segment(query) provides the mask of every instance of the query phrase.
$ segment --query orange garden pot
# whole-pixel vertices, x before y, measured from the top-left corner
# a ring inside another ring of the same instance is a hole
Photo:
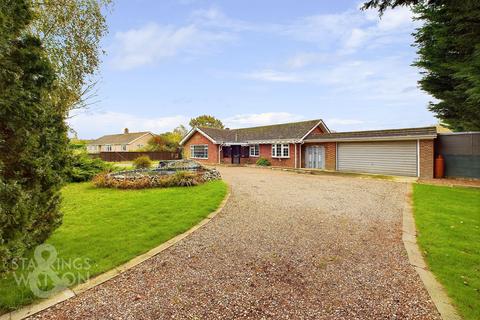
[[[445,172],[445,163],[444,159],[442,155],[438,155],[435,160],[434,167],[434,177],[437,178],[444,178]]]

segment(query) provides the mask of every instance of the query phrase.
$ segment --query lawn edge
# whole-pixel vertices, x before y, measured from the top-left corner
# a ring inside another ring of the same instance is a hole
[[[428,268],[428,266],[420,250],[417,240],[417,234],[413,206],[413,183],[407,183],[407,190],[405,200],[405,206],[403,212],[402,238],[408,257],[410,265],[414,268],[422,281],[433,302],[441,316],[445,320],[460,320],[462,319],[456,310],[447,294],[445,289]]]
[[[212,212],[205,218],[197,224],[183,233],[172,238],[145,253],[135,257],[127,262],[73,287],[65,289],[51,297],[10,312],[0,316],[0,320],[17,320],[24,319],[76,296],[101,284],[110,280],[127,271],[157,255],[179,242],[205,225],[221,212],[229,200],[231,193],[231,185],[223,181],[227,187],[227,192],[224,198],[215,211]]]

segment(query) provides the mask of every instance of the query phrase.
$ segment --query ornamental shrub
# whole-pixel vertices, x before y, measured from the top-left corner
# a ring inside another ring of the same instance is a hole
[[[86,151],[82,149],[78,149],[76,150],[72,150],[71,162],[72,166],[67,175],[67,180],[70,182],[77,182],[90,181],[93,177],[102,172],[110,172],[115,171],[116,168],[111,164],[106,162],[99,158],[94,158],[90,157]]]
[[[149,168],[152,166],[152,162],[150,158],[147,156],[140,156],[133,161],[133,164],[136,169],[144,169]]]
[[[261,157],[257,160],[256,165],[261,166],[271,166],[271,164],[269,160],[265,158]]]
[[[7,0],[0,3],[0,227],[0,274],[12,268],[15,258],[21,257],[28,249],[45,241],[54,230],[61,224],[62,216],[60,209],[60,189],[70,165],[68,153],[67,127],[65,123],[66,109],[59,100],[53,100],[51,93],[55,87],[55,74],[39,39],[28,35],[25,31],[31,19],[30,0]]]
[[[122,173],[117,173],[121,176],[113,176],[106,173],[102,173],[94,177],[93,182],[95,186],[106,188],[131,189],[137,189],[161,187],[184,187],[197,185],[206,182],[205,176],[205,172],[196,172],[198,173],[183,171],[178,171],[173,174],[167,175],[158,175],[145,173],[134,176],[122,176]]]

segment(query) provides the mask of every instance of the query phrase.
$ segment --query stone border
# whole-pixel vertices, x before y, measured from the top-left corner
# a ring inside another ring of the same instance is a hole
[[[445,320],[461,320],[461,318],[452,304],[445,290],[429,269],[423,257],[416,240],[417,236],[416,228],[413,211],[413,203],[412,198],[413,192],[412,183],[407,183],[407,191],[403,213],[402,239],[407,252],[410,265],[415,269],[423,283],[429,294],[431,299],[436,307],[441,316]]]
[[[208,223],[218,214],[222,211],[231,195],[231,186],[227,183],[227,193],[217,209],[193,227],[181,234],[174,237],[149,251],[134,258],[122,265],[116,267],[112,269],[73,287],[63,290],[51,297],[34,304],[28,305],[19,309],[0,316],[0,320],[18,320],[26,318],[82,293],[99,285],[129,270],[143,262],[157,255],[185,238]]]

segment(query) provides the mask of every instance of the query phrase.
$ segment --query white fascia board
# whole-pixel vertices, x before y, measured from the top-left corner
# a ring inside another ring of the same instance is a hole
[[[274,139],[270,140],[252,140],[245,143],[248,144],[268,144],[285,143],[298,143],[298,141],[297,140],[287,139]],[[233,143],[231,144],[236,144],[234,143]]]
[[[299,141],[300,142],[304,140],[314,129],[321,125],[325,130],[326,128],[326,133],[330,133],[330,131],[328,127],[327,127],[323,121],[324,120],[320,120],[317,124],[308,131]]]
[[[393,141],[416,140],[424,140],[435,139],[438,135],[426,135],[422,136],[406,136],[384,137],[369,137],[347,138],[342,138],[320,139],[322,138],[316,139],[308,139],[304,141],[305,143],[326,142],[352,142],[359,141],[357,142],[380,141]]]
[[[217,142],[200,129],[198,128],[192,128],[189,133],[181,140],[179,144],[182,145],[196,132],[198,132],[208,139],[210,141],[215,144],[220,144]]]

